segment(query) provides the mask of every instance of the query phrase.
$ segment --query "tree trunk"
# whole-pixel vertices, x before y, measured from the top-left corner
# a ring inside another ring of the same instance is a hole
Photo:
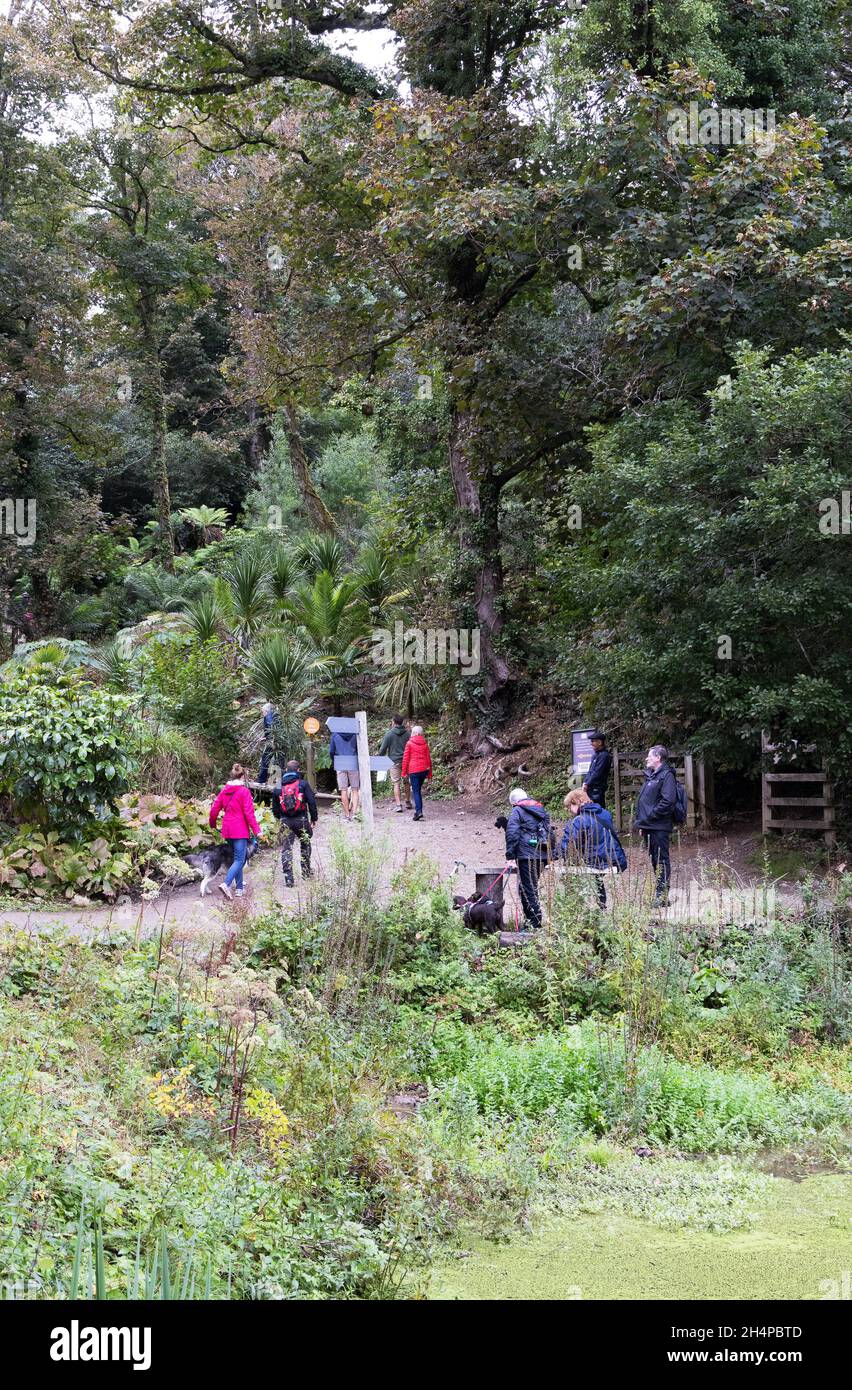
[[[337,535],[337,528],[334,519],[316,489],[302,439],[297,409],[291,401],[284,406],[285,427],[289,448],[291,464],[297,487],[303,504],[315,529],[333,535]]]
[[[157,323],[156,307],[143,292],[140,297],[141,342],[144,356],[143,367],[143,388],[144,404],[151,432],[149,459],[160,531],[160,552],[164,568],[170,573],[174,572],[174,538],[171,526],[171,509],[169,481],[165,447],[166,431],[165,404]]]
[[[503,627],[501,604],[503,592],[503,575],[500,551],[499,516],[499,489],[488,470],[480,480],[475,477],[471,466],[469,445],[472,423],[471,413],[456,407],[453,417],[449,448],[449,465],[461,517],[461,544],[464,552],[472,557],[475,568],[474,591],[474,606],[480,633],[480,656],[484,678],[484,693],[488,703],[505,704],[513,684],[509,664],[496,645]]]
[[[658,64],[655,49],[656,42],[653,0],[631,0],[631,40],[632,58],[641,77],[652,78],[658,76]]]
[[[248,419],[251,430],[246,449],[250,471],[253,480],[257,479],[261,466],[272,446],[272,436],[268,418],[265,409],[256,402],[250,402],[248,409]]]

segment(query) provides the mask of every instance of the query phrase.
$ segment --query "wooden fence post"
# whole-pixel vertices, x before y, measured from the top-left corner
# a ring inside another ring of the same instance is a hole
[[[837,849],[837,836],[835,826],[834,788],[833,781],[829,780],[828,769],[828,761],[823,757],[821,766],[826,774],[826,779],[823,785],[823,816],[825,827],[824,833],[826,846],[831,849]]]
[[[617,833],[621,834],[622,830],[621,780],[620,775],[620,762],[618,749],[616,747],[613,751],[613,778],[615,805],[614,806],[614,820]]]
[[[684,756],[684,784],[687,800],[686,829],[694,829],[696,823],[695,786],[695,772],[693,755],[687,752]]]
[[[703,829],[709,829],[714,812],[714,795],[713,772],[712,767],[708,767],[702,757],[697,762],[697,796],[699,812],[699,823]]]
[[[362,830],[372,833],[374,825],[372,791],[370,760],[366,711],[357,711],[355,717],[358,724],[357,745],[361,792]]]

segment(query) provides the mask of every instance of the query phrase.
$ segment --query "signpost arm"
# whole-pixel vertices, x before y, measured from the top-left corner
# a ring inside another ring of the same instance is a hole
[[[363,829],[372,833],[374,823],[373,818],[372,786],[367,724],[367,716],[365,711],[358,711],[355,716],[358,725],[357,740],[357,745],[361,790],[361,808]]]

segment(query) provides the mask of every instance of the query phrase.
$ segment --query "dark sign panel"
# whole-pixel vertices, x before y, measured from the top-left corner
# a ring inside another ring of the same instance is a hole
[[[583,773],[588,771],[595,752],[591,744],[590,736],[595,729],[572,731],[572,763],[576,772]]]

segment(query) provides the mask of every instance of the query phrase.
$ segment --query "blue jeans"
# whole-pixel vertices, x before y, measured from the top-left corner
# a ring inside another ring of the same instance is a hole
[[[409,774],[409,782],[411,787],[414,803],[415,812],[422,815],[423,808],[422,795],[422,785],[428,774],[424,771],[422,772],[414,772]]]
[[[230,840],[233,850],[233,861],[226,874],[225,881],[226,886],[230,886],[235,880],[237,889],[243,890],[243,871],[247,857],[248,839],[244,838]]]

